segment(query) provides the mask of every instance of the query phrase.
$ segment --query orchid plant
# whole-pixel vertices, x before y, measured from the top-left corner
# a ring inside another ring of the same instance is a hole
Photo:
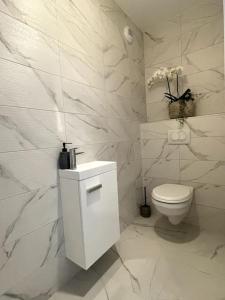
[[[147,84],[150,89],[156,83],[161,81],[166,80],[168,87],[168,89],[169,93],[164,93],[166,98],[169,99],[169,103],[172,103],[181,100],[181,101],[185,101],[194,100],[190,89],[187,89],[180,97],[179,90],[179,75],[181,75],[183,71],[183,67],[182,66],[179,66],[175,67],[164,67],[160,68],[154,72],[152,76],[148,79]],[[171,92],[170,81],[174,79],[175,78],[176,78],[177,96],[174,96]]]

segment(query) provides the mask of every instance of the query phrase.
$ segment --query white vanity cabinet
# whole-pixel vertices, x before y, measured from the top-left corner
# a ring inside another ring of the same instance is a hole
[[[72,261],[86,270],[107,251],[111,246],[117,242],[120,236],[118,201],[117,176],[117,166],[115,162],[94,161],[94,162],[78,165],[77,169],[73,170],[60,170],[60,183],[64,230],[66,256]]]

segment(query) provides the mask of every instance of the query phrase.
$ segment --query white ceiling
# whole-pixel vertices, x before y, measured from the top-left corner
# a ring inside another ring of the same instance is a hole
[[[134,22],[141,30],[146,31],[150,28],[156,24],[161,20],[169,19],[173,17],[179,13],[181,5],[181,3],[186,3],[190,0],[115,0],[122,9]]]

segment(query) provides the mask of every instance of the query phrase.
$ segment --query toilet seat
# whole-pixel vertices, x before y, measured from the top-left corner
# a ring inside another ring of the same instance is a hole
[[[182,203],[188,201],[192,198],[193,192],[193,187],[183,185],[173,184],[164,184],[154,188],[152,192],[152,198],[157,201],[169,204],[177,204]]]

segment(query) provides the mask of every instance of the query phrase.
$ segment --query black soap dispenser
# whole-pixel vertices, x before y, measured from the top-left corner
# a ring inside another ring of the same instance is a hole
[[[60,151],[59,160],[59,168],[62,169],[69,169],[70,167],[70,154],[67,150],[66,145],[69,144],[73,144],[71,143],[66,143],[64,141],[63,145],[63,148],[61,152]]]

